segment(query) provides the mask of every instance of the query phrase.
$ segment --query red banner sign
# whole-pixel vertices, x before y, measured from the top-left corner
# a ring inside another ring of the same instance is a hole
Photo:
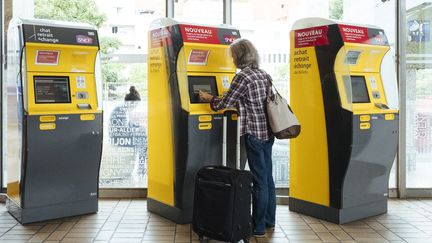
[[[364,27],[354,26],[339,24],[339,28],[343,38],[344,42],[360,43],[365,44],[369,43],[369,39],[368,28]]]
[[[213,27],[198,26],[192,25],[180,25],[180,28],[184,43],[185,42],[194,42],[210,44],[218,44],[221,42],[220,41],[218,37],[218,29]]]
[[[295,48],[300,48],[304,47],[315,46],[328,45],[329,41],[327,35],[328,30],[328,26],[319,26],[321,27],[305,28],[307,29],[296,30],[294,34],[295,36]]]
[[[59,51],[55,51],[37,50],[36,59],[36,64],[41,65],[58,65],[58,61],[60,52]]]

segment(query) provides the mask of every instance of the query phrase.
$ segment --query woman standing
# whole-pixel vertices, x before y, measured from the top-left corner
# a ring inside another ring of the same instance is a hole
[[[254,236],[259,237],[265,236],[265,232],[266,228],[274,228],[275,224],[276,201],[275,186],[272,174],[272,147],[274,142],[274,138],[271,131],[266,113],[266,100],[269,92],[273,92],[269,89],[271,78],[265,71],[259,69],[259,57],[256,49],[251,42],[245,39],[239,39],[230,45],[230,49],[234,63],[241,71],[234,77],[229,89],[225,95],[221,98],[215,97],[205,92],[200,91],[200,96],[201,100],[209,102],[212,109],[216,111],[230,107],[236,107],[240,115],[240,135],[244,137],[249,166],[253,175],[253,181],[254,185],[253,194],[253,212]]]

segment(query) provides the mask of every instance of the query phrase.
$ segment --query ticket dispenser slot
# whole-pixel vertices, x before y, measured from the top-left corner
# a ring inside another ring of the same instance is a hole
[[[200,90],[208,93],[216,97],[218,96],[218,92],[216,82],[216,78],[213,76],[188,76],[188,85],[189,89],[190,103],[206,103],[202,101],[201,101],[199,97],[199,92]]]

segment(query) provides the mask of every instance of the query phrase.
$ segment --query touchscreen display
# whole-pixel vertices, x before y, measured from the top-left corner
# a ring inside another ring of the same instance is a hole
[[[49,76],[34,76],[35,101],[37,103],[71,103],[70,96],[69,77]]]
[[[195,94],[198,94],[200,90],[205,92],[210,93],[212,92],[211,87],[210,85],[193,85],[193,89]]]
[[[353,103],[369,103],[370,101],[369,94],[367,89],[365,77],[363,76],[351,76],[351,77],[352,99]]]
[[[191,103],[205,103],[199,100],[199,92],[200,90],[208,93],[214,96],[218,96],[218,94],[216,82],[216,77],[214,76],[188,76],[189,94]]]

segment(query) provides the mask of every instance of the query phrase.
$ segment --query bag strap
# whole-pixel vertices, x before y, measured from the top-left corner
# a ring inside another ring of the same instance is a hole
[[[280,96],[280,94],[275,85],[273,84],[271,76],[269,74],[265,75],[267,76],[267,79],[269,83],[268,88],[268,98],[273,100],[271,96],[270,95],[273,88],[276,91],[275,94],[276,95]]]

